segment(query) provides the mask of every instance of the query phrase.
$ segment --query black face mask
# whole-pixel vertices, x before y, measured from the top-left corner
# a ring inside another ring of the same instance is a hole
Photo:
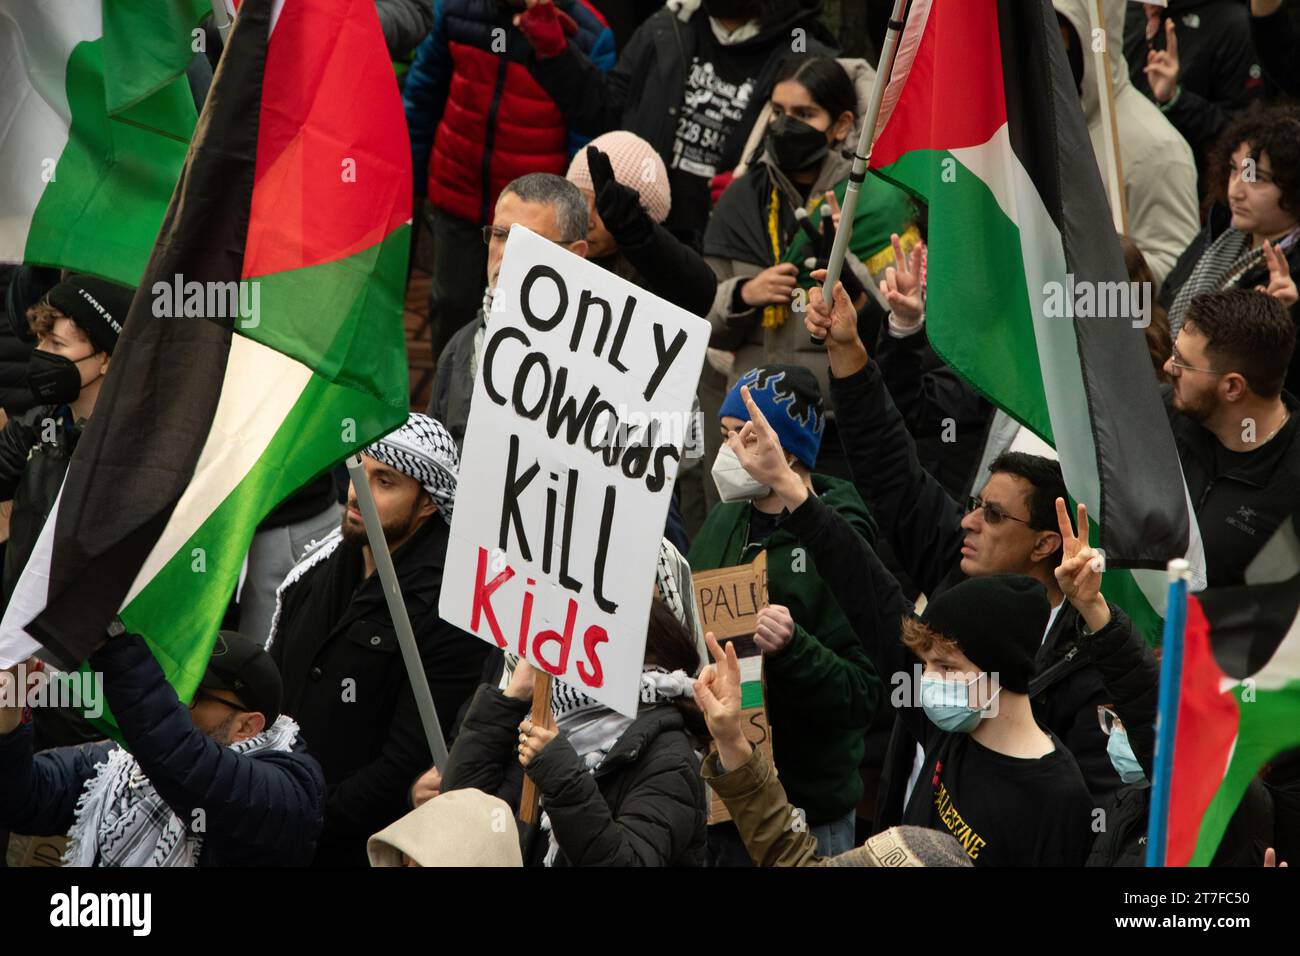
[[[61,355],[37,349],[31,353],[27,371],[26,380],[38,404],[69,404],[78,398],[82,389],[80,373],[76,363]]]
[[[767,132],[768,147],[778,167],[785,171],[801,171],[820,163],[830,151],[825,131],[819,130],[802,121],[788,115],[782,115],[769,125]]]
[[[758,16],[761,8],[759,0],[703,0],[702,7],[707,15],[716,19],[731,20],[749,20]]]

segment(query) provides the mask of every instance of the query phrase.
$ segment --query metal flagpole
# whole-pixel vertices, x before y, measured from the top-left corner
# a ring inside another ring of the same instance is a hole
[[[1168,562],[1167,569],[1169,588],[1165,611],[1156,731],[1156,740],[1145,866],[1150,867],[1165,866],[1171,781],[1173,766],[1173,751],[1180,691],[1190,563],[1184,559],[1175,559]]]
[[[904,25],[904,10],[908,0],[895,0],[889,23],[867,112],[865,117],[841,209],[840,225],[836,232],[828,262],[827,273],[822,292],[829,309],[833,303],[833,289],[840,275],[852,231],[857,199],[861,184],[865,178],[883,95],[890,78],[899,37]],[[824,339],[814,337],[818,342]]]
[[[447,758],[447,749],[395,571],[366,474],[358,454],[347,458],[347,468],[356,492],[376,568],[392,619],[435,767],[444,769]]]

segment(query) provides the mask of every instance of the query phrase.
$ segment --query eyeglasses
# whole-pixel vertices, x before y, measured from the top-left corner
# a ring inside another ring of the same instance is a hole
[[[967,513],[969,514],[982,509],[984,513],[984,519],[991,525],[997,525],[1005,519],[1021,522],[1028,525],[1029,521],[1009,514],[996,504],[984,502],[980,497],[970,496],[967,501]]]
[[[504,242],[508,238],[509,230],[503,227],[499,227],[494,225],[487,225],[482,227],[482,231],[483,241],[489,246],[496,242]],[[573,239],[561,240],[551,240],[560,245],[568,245],[581,239],[586,239],[586,236],[581,236]]]
[[[189,708],[193,710],[195,706],[201,699],[215,702],[223,705],[237,712],[245,712],[246,710],[242,705],[225,699],[206,692],[201,688],[197,688]]]
[[[1176,347],[1172,347],[1170,365],[1174,368],[1184,371],[1202,372],[1210,374],[1221,375],[1226,373],[1219,370],[1199,368],[1187,365],[1182,362],[1182,357]]]
[[[1105,735],[1109,736],[1117,725],[1122,732],[1123,726],[1122,722],[1116,713],[1110,708],[1104,705],[1098,705],[1097,709],[1100,727]]]

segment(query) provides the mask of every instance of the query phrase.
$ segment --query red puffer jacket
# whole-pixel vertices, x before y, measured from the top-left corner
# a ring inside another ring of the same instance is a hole
[[[427,167],[427,194],[431,205],[470,222],[488,223],[500,190],[513,179],[530,172],[551,172],[562,176],[580,140],[570,135],[559,109],[522,65],[531,47],[494,0],[441,0],[436,4],[434,29],[420,48],[406,80],[404,100],[411,135],[417,192]],[[615,59],[612,33],[588,0],[560,0],[558,4],[579,27],[570,41],[603,70],[612,67]]]

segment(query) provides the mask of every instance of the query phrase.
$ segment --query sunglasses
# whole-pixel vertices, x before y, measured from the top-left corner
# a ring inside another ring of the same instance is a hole
[[[987,503],[977,496],[970,496],[967,500],[967,514],[973,513],[978,510],[983,510],[985,520],[991,525],[998,525],[1004,520],[1010,520],[1020,522],[1028,525],[1030,521],[1009,514],[996,504],[992,503]]]
[[[200,700],[207,700],[221,704],[237,712],[246,712],[246,710],[242,705],[211,694],[201,688],[197,688],[190,705],[191,711]]]

